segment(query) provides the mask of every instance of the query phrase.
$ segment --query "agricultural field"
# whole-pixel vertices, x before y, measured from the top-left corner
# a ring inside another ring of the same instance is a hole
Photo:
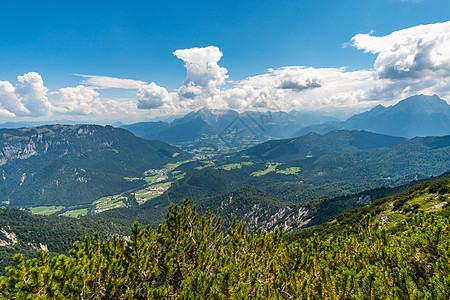
[[[179,180],[180,179],[184,178],[186,174],[186,172],[176,171],[176,174],[175,172],[173,173],[172,174],[173,179]]]
[[[115,195],[117,196],[111,196],[100,198],[100,199],[93,202],[92,205],[96,207],[94,213],[98,213],[115,208],[126,207],[126,205],[123,201],[127,198],[120,195]]]
[[[277,174],[294,175],[300,172],[301,169],[298,167],[290,167],[283,170],[277,170],[276,172]]]
[[[219,169],[223,169],[229,171],[233,170],[234,169],[238,169],[242,168],[242,165],[239,163],[233,163],[231,164],[223,165],[219,167],[216,168]]]
[[[161,195],[170,187],[172,183],[171,182],[167,182],[158,184],[148,186],[145,188],[134,193],[136,200],[140,205],[151,199],[155,198]]]
[[[63,206],[39,206],[37,207],[30,207],[29,209],[33,214],[46,215],[51,215],[63,209],[65,207]]]
[[[87,215],[88,213],[88,209],[86,208],[80,208],[82,209],[77,209],[68,211],[60,215],[63,216],[75,218],[79,218],[78,217]]]
[[[256,177],[265,175],[271,172],[277,171],[276,170],[276,168],[282,164],[277,162],[273,163],[271,162],[266,164],[266,169],[264,170],[262,170],[251,173],[251,176],[255,176]]]
[[[142,180],[142,178],[136,177],[124,177],[124,179],[131,182],[139,180]]]
[[[205,168],[211,167],[215,165],[215,162],[211,160],[205,160],[201,161],[198,161],[199,164],[202,164],[194,168],[197,170],[201,170]]]

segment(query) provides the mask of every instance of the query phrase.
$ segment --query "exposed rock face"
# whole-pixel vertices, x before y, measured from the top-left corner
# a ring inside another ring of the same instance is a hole
[[[39,135],[31,136],[29,141],[23,140],[25,141],[15,141],[12,143],[8,143],[7,141],[3,142],[0,148],[0,166],[6,164],[8,160],[17,159],[27,159],[32,156],[38,154],[37,146],[35,140],[39,139]],[[46,152],[49,144],[45,143],[44,148],[44,153]]]
[[[0,246],[14,245],[18,243],[18,240],[14,232],[12,232],[8,233],[4,228],[1,228],[0,231],[6,238],[6,240],[1,240],[0,238]]]
[[[274,212],[268,210],[259,203],[253,205],[251,209],[243,215],[242,222],[247,223],[249,230],[255,230],[260,228],[268,232],[273,231],[277,227],[282,226],[285,231],[289,231],[294,228],[299,228],[307,224],[311,221],[311,218],[308,218],[308,211],[306,208],[302,207],[296,210],[288,206],[280,209]]]
[[[40,249],[42,249],[44,251],[48,251],[48,249],[47,245],[41,244],[40,242],[39,246],[40,244]]]
[[[372,200],[370,195],[362,195],[356,199],[356,203],[363,206],[372,203]]]

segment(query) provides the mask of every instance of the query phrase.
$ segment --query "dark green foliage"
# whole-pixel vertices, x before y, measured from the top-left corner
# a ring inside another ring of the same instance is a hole
[[[435,182],[430,182],[428,185],[429,192],[432,193],[437,193],[441,195],[448,194],[450,194],[450,186],[448,185],[444,185],[443,186],[442,181],[433,181]]]
[[[4,268],[12,263],[14,255],[18,253],[22,253],[26,259],[33,257],[36,250],[41,244],[47,246],[51,256],[63,254],[67,254],[72,247],[74,242],[82,239],[87,235],[91,235],[95,232],[99,232],[103,238],[110,236],[114,233],[123,234],[127,233],[129,226],[124,226],[119,223],[115,223],[110,220],[107,221],[100,217],[93,217],[76,219],[65,217],[48,216],[34,215],[28,212],[15,209],[0,209],[0,229],[4,230],[9,234],[14,233],[18,243],[14,244],[0,231],[0,239],[9,243],[9,245],[0,247],[0,274],[3,274]]]
[[[407,222],[403,222],[401,231],[395,234],[389,234],[367,214],[360,222],[354,234],[341,234],[326,242],[315,234],[301,246],[297,243],[287,243],[282,229],[277,228],[271,234],[260,230],[256,232],[247,232],[246,225],[235,219],[229,225],[226,238],[221,231],[222,221],[207,210],[205,216],[200,218],[187,198],[182,206],[170,205],[166,224],[160,225],[156,233],[149,227],[142,229],[136,222],[132,227],[129,239],[115,236],[102,243],[98,234],[75,243],[69,257],[61,256],[49,259],[48,254],[39,249],[37,258],[25,262],[21,254],[15,255],[14,266],[6,268],[6,277],[0,277],[0,299],[152,299],[156,298],[195,299],[281,299],[285,298],[306,299],[448,299],[450,292],[450,220],[437,216],[428,216],[423,213],[416,214]]]

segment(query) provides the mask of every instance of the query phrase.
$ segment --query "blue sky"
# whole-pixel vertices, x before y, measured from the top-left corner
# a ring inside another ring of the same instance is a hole
[[[250,98],[257,97],[254,90],[246,89],[240,90],[245,84],[258,91],[264,89],[264,82],[255,83],[254,76],[269,76],[267,69],[280,70],[288,66],[312,67],[311,72],[288,70],[289,76],[306,77],[315,82],[310,73],[319,72],[317,84],[307,85],[306,89],[325,86],[328,77],[322,73],[345,67],[346,73],[378,69],[374,64],[382,51],[377,52],[371,45],[346,44],[359,34],[381,37],[422,24],[429,25],[450,21],[450,1],[423,0],[419,1],[386,0],[374,1],[281,1],[98,1],[94,3],[86,1],[27,1],[2,3],[0,14],[0,81],[11,83],[0,94],[0,102],[11,101],[11,97],[25,105],[21,114],[5,107],[0,119],[7,120],[43,118],[48,119],[64,116],[82,119],[118,118],[128,112],[130,117],[143,119],[156,115],[177,113],[201,106],[241,109],[249,106],[245,99],[229,105],[223,102],[236,94]],[[291,89],[289,95],[280,95],[271,90],[265,91],[277,99],[287,99],[283,109],[341,109],[347,107],[360,110],[377,103],[387,103],[407,94],[406,87],[412,83],[403,80],[402,91],[382,96],[376,99],[360,86],[354,87],[366,93],[362,106],[351,102],[330,100],[325,91],[302,96],[303,87]],[[73,74],[102,76],[137,80],[136,85],[127,89],[108,86],[98,87],[87,81],[90,77],[81,77]],[[201,82],[205,72],[187,76],[183,61],[192,64],[192,59],[201,64],[217,64],[216,71],[223,75],[206,74],[213,77],[205,87]],[[185,54],[185,59],[181,59],[172,53],[178,49],[202,48],[215,45],[208,55],[224,54],[216,61],[200,62],[192,57],[200,52]],[[25,95],[26,85],[21,92],[12,91],[10,85],[16,87],[19,82],[17,76],[35,72],[22,81],[22,85],[31,84],[35,89],[32,95]],[[442,91],[443,82],[425,87],[409,88],[410,92],[422,91],[433,93],[433,86],[444,98],[448,91]],[[123,99],[113,105],[124,107],[109,113],[104,104],[115,99]],[[29,108],[30,97],[41,97],[45,103]],[[298,100],[305,96],[315,97],[315,105]],[[232,90],[230,95],[217,96],[217,91]],[[152,87],[139,90],[139,86],[153,83]],[[285,76],[284,69],[271,77]],[[77,90],[59,90],[66,88],[75,88],[81,85]],[[132,112],[133,100],[138,108]],[[439,67],[446,69],[446,63],[440,63]],[[444,27],[431,31],[448,30]],[[43,87],[38,84],[41,77]],[[337,91],[343,95],[349,92]]]

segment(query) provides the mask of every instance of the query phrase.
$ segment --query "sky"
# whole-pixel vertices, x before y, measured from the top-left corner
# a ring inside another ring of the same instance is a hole
[[[435,94],[450,101],[450,0],[377,0],[255,1],[39,1],[3,1],[0,13],[0,122],[65,119],[98,122],[102,120],[142,121],[161,116],[178,115],[204,107],[220,109],[250,110],[254,109],[316,111],[345,115],[366,110],[378,104],[389,105],[415,94]]]

